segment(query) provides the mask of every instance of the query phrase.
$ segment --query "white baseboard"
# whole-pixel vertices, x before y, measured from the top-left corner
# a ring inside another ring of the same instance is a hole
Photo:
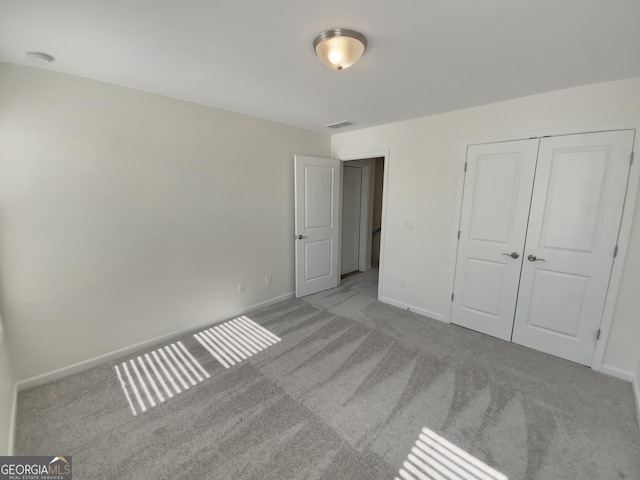
[[[186,334],[207,326],[238,316],[246,314],[257,309],[265,307],[294,297],[294,292],[290,292],[247,307],[241,311],[226,315],[221,315],[217,318],[210,319],[204,323],[168,333],[157,337],[130,345],[120,349],[113,351],[64,367],[17,382],[17,391],[20,391],[74,374],[88,369],[101,364],[138,351],[143,349],[169,340]]]
[[[632,372],[624,370],[618,368],[605,365],[601,365],[598,371],[605,374],[624,380],[631,382],[633,382],[635,378],[635,374]]]
[[[287,300],[291,299],[295,297],[295,292],[294,291],[272,298],[262,302],[258,303],[246,308],[245,311],[236,315],[242,315],[250,312],[254,310],[268,306]]]
[[[7,455],[12,456],[14,455],[15,437],[16,424],[17,416],[17,403],[18,387],[17,383],[14,383],[12,397],[12,401],[10,418],[9,425],[9,431],[8,450]]]
[[[387,297],[380,297],[379,301],[387,304],[425,316],[445,323],[449,323],[446,319],[445,315],[437,313],[408,304],[391,299]]]

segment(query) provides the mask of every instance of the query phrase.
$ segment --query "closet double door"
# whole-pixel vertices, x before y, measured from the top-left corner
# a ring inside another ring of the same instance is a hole
[[[470,146],[468,150],[455,277],[452,313],[453,323],[586,365],[591,365],[608,289],[622,216],[634,138],[634,130],[625,130],[559,136]]]

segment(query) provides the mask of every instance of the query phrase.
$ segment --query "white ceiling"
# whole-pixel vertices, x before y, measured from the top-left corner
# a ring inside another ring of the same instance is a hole
[[[57,59],[48,69],[144,90],[328,133],[324,125],[348,119],[356,124],[340,132],[558,89],[597,82],[640,76],[640,0],[328,0],[317,2],[289,0],[0,0],[0,61],[29,65],[25,51],[45,51]],[[337,27],[356,29],[368,37],[369,48],[359,63],[344,72],[330,70],[315,57],[311,43],[319,31]]]

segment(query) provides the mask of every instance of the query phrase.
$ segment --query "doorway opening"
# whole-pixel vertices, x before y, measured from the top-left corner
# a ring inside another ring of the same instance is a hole
[[[373,269],[377,270],[380,264],[380,252],[382,229],[382,213],[384,178],[385,157],[375,157],[362,159],[343,161],[343,168],[341,239],[341,275],[342,279]]]
[[[337,287],[341,281],[341,274],[353,271],[366,272],[372,270],[372,263],[379,266],[375,273],[378,295],[378,299],[382,298],[384,275],[384,266],[387,182],[389,159],[389,151],[378,151],[347,157],[332,159],[294,155],[295,294],[297,298]],[[342,249],[343,217],[342,199],[344,194],[351,199],[350,206],[345,208],[345,250]],[[354,170],[348,173],[347,188],[343,193],[343,175],[345,168]],[[376,162],[378,166],[378,180],[376,183]],[[342,272],[342,256],[345,261],[345,268]]]

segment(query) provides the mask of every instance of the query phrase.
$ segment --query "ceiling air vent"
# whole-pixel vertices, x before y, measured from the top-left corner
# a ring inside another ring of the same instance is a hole
[[[354,123],[349,121],[340,121],[342,122],[338,122],[331,124],[325,125],[326,128],[337,129],[349,126],[354,125]]]

